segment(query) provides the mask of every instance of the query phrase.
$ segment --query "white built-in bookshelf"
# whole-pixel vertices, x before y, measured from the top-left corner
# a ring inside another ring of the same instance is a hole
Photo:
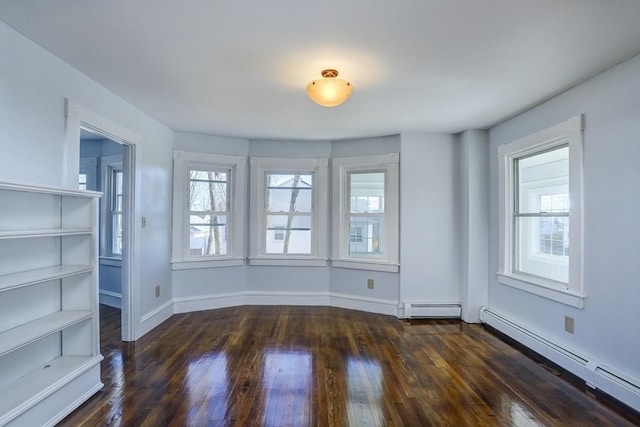
[[[43,426],[55,424],[103,387],[100,378],[100,365],[98,303],[98,237],[97,230],[99,193],[0,180],[0,426]]]

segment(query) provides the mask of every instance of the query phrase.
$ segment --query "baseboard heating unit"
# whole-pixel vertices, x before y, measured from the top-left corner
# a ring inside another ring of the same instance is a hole
[[[579,353],[555,343],[489,307],[483,306],[480,311],[480,320],[484,323],[515,340],[575,375],[584,380],[589,387],[602,391],[637,411],[640,411],[640,381],[622,373],[586,355]]]
[[[461,312],[460,304],[454,303],[430,303],[404,302],[404,318],[460,318]]]

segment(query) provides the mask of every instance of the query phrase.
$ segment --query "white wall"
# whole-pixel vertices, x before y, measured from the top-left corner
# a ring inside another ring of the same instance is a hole
[[[189,311],[188,307],[195,309],[204,309],[231,305],[236,299],[229,301],[225,300],[222,296],[246,292],[247,288],[247,266],[236,266],[238,267],[204,268],[184,270],[175,270],[171,272],[174,299],[182,305],[177,311]],[[249,140],[236,138],[221,137],[203,134],[187,132],[177,132],[175,136],[175,149],[192,152],[238,156],[249,156]],[[246,237],[245,245],[248,245],[248,234],[244,233]],[[248,228],[248,218],[244,226]],[[248,252],[248,246],[245,250],[245,257]],[[198,299],[203,300],[197,304]]]
[[[134,284],[139,291],[140,299],[134,324],[139,325],[143,316],[171,300],[172,292],[169,270],[171,227],[171,152],[174,136],[172,131],[3,23],[0,22],[0,178],[53,185],[63,185],[65,181],[63,166],[65,152],[65,98],[69,98],[91,111],[104,117],[141,136],[143,140],[137,150],[137,185],[142,196],[139,205],[142,209],[134,214],[138,220],[143,216],[148,218],[147,228],[142,229],[138,221],[134,232],[144,256],[137,255],[138,267],[138,282]],[[155,285],[161,286],[161,297],[156,299],[154,291]]]
[[[402,302],[435,303],[459,303],[459,156],[458,137],[444,134],[401,134],[401,198],[400,220],[401,228],[401,258],[400,281]]]
[[[640,380],[640,57],[636,57],[490,130],[490,262],[489,305],[539,334],[546,339],[606,365],[636,380]],[[551,126],[581,113],[585,116],[584,143],[584,289],[586,296],[584,309],[578,309],[499,284],[495,274],[498,264],[498,146],[510,142]],[[564,315],[575,317],[575,334],[564,332]]]
[[[487,304],[489,271],[488,267],[489,221],[489,137],[488,131],[474,130],[467,130],[460,135],[460,206],[459,210],[460,220],[460,254],[459,258],[461,318],[465,321],[471,323],[476,323],[480,321],[480,307]]]

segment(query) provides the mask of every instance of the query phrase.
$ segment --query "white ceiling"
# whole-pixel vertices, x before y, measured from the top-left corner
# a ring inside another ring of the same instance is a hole
[[[640,53],[640,1],[618,0],[537,0],[314,1],[260,0],[199,1],[181,0],[146,1],[0,0],[0,19],[123,98],[176,131],[189,131],[248,138],[291,139],[338,139],[392,134],[402,132],[457,132],[472,128],[487,128],[553,96],[602,71]],[[304,87],[325,68],[335,68],[354,85],[353,94],[344,105],[330,109],[318,106],[308,99]]]

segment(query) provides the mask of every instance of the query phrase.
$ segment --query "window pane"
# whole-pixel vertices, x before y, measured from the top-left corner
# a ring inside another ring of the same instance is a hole
[[[560,217],[516,217],[516,252],[514,269],[518,271],[566,283],[568,278],[569,232],[569,217],[564,216]]]
[[[115,170],[114,173],[114,182],[115,194],[120,196],[123,192],[123,172],[120,170]]]
[[[383,255],[383,218],[379,217],[350,217],[350,232],[349,255],[358,257],[378,257]]]
[[[227,254],[227,215],[206,215],[202,216],[196,215],[190,215],[189,240],[189,254],[192,256],[223,255]]]
[[[370,172],[366,173],[348,173],[349,191],[349,208],[351,213],[366,213],[371,212],[380,213],[384,212],[385,172]]]
[[[111,255],[122,255],[122,213],[112,213],[112,232]]]
[[[189,210],[194,211],[228,211],[228,172],[219,172],[190,170],[189,195]]]
[[[311,215],[267,215],[266,245],[265,253],[276,254],[311,254]]]
[[[79,189],[82,190],[86,190],[87,188],[87,174],[85,173],[80,173],[79,176]]]
[[[564,146],[556,149],[516,160],[517,184],[518,195],[517,200],[516,212],[521,213],[557,212],[569,212],[569,204],[568,188],[569,176],[568,147]]]
[[[121,194],[119,194],[115,196],[114,205],[114,211],[120,212],[123,210],[122,205],[123,199],[123,195]]]
[[[267,187],[266,200],[266,210],[269,212],[312,212],[312,188],[313,174],[266,174]]]

